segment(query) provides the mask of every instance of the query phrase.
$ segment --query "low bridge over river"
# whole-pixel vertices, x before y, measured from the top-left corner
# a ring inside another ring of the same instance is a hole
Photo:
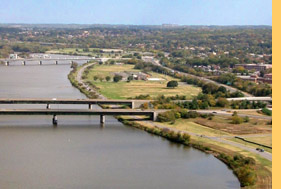
[[[46,109],[0,109],[0,115],[53,115],[53,124],[56,125],[57,123],[57,115],[100,115],[100,122],[103,123],[105,122],[105,115],[114,115],[112,116],[121,115],[138,115],[149,116],[154,122],[157,116],[157,112],[152,110],[145,110],[135,109],[135,103],[141,104],[148,101],[142,100],[108,100],[94,99],[96,100],[90,99],[0,99],[0,104],[46,104]],[[74,105],[83,104],[88,105],[88,109],[51,109],[51,104],[63,104]],[[92,106],[95,105],[125,105],[131,107],[131,109],[93,109]]]
[[[150,110],[142,110],[122,109],[96,109],[92,110],[86,109],[74,109],[76,110],[68,109],[0,109],[0,115],[53,115],[53,124],[57,126],[57,115],[100,115],[100,123],[105,123],[105,116],[108,115],[114,116],[123,115],[134,115],[149,116],[150,120],[156,121],[157,116],[157,112]]]

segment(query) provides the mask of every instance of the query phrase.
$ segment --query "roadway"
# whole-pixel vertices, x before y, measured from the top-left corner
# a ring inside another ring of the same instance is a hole
[[[210,83],[214,84],[218,86],[222,86],[224,87],[231,92],[235,92],[238,91],[244,94],[244,96],[248,97],[252,97],[253,95],[250,94],[235,88],[231,87],[230,86],[219,83],[210,79],[209,79],[202,77],[197,76],[190,74],[175,70],[172,69],[164,66],[160,64],[158,60],[156,60],[153,58],[143,58],[144,61],[149,62],[155,65],[159,66],[168,70],[171,72],[176,73],[183,74],[181,75],[193,77],[206,82],[209,83]]]

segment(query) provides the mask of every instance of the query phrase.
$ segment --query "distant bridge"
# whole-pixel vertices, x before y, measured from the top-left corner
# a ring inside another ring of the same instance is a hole
[[[39,66],[40,65],[43,65],[43,61],[46,62],[46,61],[51,62],[49,61],[54,61],[54,64],[58,65],[59,63],[59,61],[70,61],[71,65],[72,64],[76,61],[81,61],[83,60],[89,62],[91,60],[99,61],[103,61],[103,59],[102,58],[86,57],[74,57],[72,58],[69,57],[65,58],[36,58],[18,59],[1,59],[1,61],[5,63],[6,66],[8,66],[12,63],[17,62],[22,62],[22,65],[27,65],[27,62],[31,62],[38,61]]]

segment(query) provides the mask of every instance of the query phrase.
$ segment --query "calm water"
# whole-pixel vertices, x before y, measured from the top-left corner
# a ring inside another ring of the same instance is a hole
[[[239,182],[227,166],[212,156],[193,149],[174,144],[161,138],[136,129],[124,126],[111,117],[106,117],[106,123],[104,128],[100,128],[98,116],[58,116],[59,124],[58,128],[53,128],[51,122],[51,116],[0,116],[0,188],[64,188],[133,189],[158,189],[182,188],[199,189],[206,188],[210,189],[239,188]],[[0,98],[86,98],[79,91],[71,86],[67,78],[71,65],[39,65],[19,66],[0,66]],[[0,108],[24,108],[28,107],[45,108],[45,105],[0,105]],[[53,105],[52,108],[74,108],[69,106]],[[87,106],[75,106],[81,108],[87,108]]]

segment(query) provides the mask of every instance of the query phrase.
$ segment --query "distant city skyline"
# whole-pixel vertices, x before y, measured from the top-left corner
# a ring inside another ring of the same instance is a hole
[[[272,25],[272,1],[268,0],[178,0],[118,0],[120,1],[108,0],[99,1],[91,0],[44,0],[27,0],[23,1],[19,0],[0,0],[1,7],[0,12],[1,18],[0,23],[15,23],[38,24],[114,24],[137,25],[157,25],[166,24],[189,25]]]

